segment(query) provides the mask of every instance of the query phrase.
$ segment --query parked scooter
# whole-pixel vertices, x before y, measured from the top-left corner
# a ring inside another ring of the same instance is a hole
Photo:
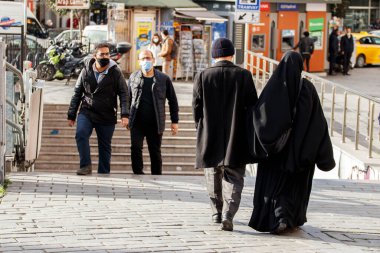
[[[60,80],[67,79],[67,85],[73,76],[78,76],[80,72],[84,66],[84,61],[87,55],[81,52],[82,44],[66,45],[62,45],[59,41],[49,47],[46,51],[46,60],[40,62],[36,68],[37,72],[37,78],[49,81],[56,79]]]
[[[60,80],[67,79],[66,85],[68,85],[72,77],[78,76],[85,65],[85,62],[94,56],[91,54],[82,54],[81,49],[83,47],[81,44],[77,45],[65,46],[66,45],[61,46],[60,43],[57,43],[48,48],[46,52],[47,60],[41,62],[37,67],[37,78],[49,81],[56,79]],[[116,62],[118,62],[125,53],[129,52],[132,47],[131,43],[124,42],[120,42],[115,46],[111,44],[111,53],[110,58]]]

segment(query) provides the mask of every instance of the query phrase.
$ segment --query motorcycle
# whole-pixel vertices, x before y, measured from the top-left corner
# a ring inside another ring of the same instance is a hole
[[[51,81],[55,79],[62,80],[66,78],[68,84],[71,78],[71,77],[79,75],[84,66],[84,61],[88,54],[82,54],[81,49],[82,45],[78,44],[68,45],[62,45],[59,41],[49,47],[46,51],[46,59],[40,62],[36,68],[37,72],[37,78],[42,79],[47,81]]]
[[[57,44],[52,45],[47,49],[46,54],[47,60],[41,62],[37,67],[37,78],[49,81],[56,79],[60,80],[67,79],[66,84],[67,86],[69,83],[71,78],[75,76],[77,77],[85,66],[85,62],[94,56],[91,54],[83,54],[81,50],[82,46],[81,43],[68,46],[69,45],[62,45],[59,43],[55,43]],[[121,42],[116,45],[111,44],[110,52],[110,58],[116,62],[118,62],[125,53],[129,52],[132,47],[130,43],[125,42]]]

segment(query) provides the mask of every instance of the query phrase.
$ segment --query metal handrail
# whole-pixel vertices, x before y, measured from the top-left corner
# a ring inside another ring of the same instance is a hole
[[[378,131],[379,137],[377,140],[374,139],[375,117],[374,113],[376,109],[380,107],[380,99],[371,96],[325,79],[317,75],[306,72],[302,72],[302,76],[310,80],[315,86],[320,85],[321,89],[319,91],[321,103],[325,113],[329,119],[329,132],[332,137],[336,133],[341,134],[341,142],[345,144],[350,132],[354,134],[351,138],[354,145],[354,149],[358,150],[360,145],[365,146],[368,151],[368,158],[373,158],[374,151],[380,154],[379,147],[375,150],[380,144],[374,145],[374,141],[380,141],[380,126]],[[244,67],[252,72],[257,88],[263,88],[277,66],[280,63],[261,54],[246,50],[245,53],[245,62]],[[358,99],[349,103],[348,96],[354,96]],[[346,122],[355,122],[351,128]],[[368,102],[368,106],[362,106],[361,103]],[[341,109],[342,117],[337,114]],[[348,120],[348,113],[351,117],[351,121]],[[341,105],[339,99],[343,100]],[[326,92],[327,88],[331,92]],[[340,90],[342,94],[337,91]]]
[[[7,70],[9,70],[15,74],[15,75],[19,77],[20,85],[20,98],[21,102],[24,102],[25,98],[25,89],[24,85],[23,76],[22,72],[17,69],[17,68],[10,64],[11,63],[5,62]]]

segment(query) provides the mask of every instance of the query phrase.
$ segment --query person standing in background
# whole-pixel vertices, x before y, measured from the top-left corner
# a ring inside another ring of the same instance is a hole
[[[314,50],[314,40],[309,37],[309,33],[310,32],[306,31],[302,34],[304,34],[304,37],[300,39],[300,40],[297,45],[293,48],[294,50],[298,48],[298,46],[304,63],[306,60],[306,66],[307,72],[310,72],[310,63],[311,55],[313,54]]]
[[[162,39],[163,37],[162,49],[158,56],[163,58],[162,71],[164,73],[169,76],[172,81],[173,74],[172,59],[171,55],[173,48],[174,42],[172,38],[170,38],[168,31],[169,30],[163,30],[161,33]]]
[[[346,33],[341,39],[340,46],[341,52],[340,52],[343,57],[343,75],[350,75],[348,72],[350,67],[350,63],[353,51],[354,51],[354,41],[353,37],[351,33],[351,28],[349,27],[346,28]]]
[[[338,29],[337,27],[336,27],[334,27],[329,37],[329,42],[328,49],[329,53],[328,57],[329,63],[329,70],[328,74],[331,75],[333,75],[334,70],[337,59],[337,58],[339,51]]]
[[[161,39],[158,33],[155,33],[152,38],[151,42],[148,47],[149,50],[153,53],[154,59],[154,65],[153,63],[154,68],[162,72],[162,65],[163,61],[161,57],[159,57],[159,54],[161,51],[162,50]]]

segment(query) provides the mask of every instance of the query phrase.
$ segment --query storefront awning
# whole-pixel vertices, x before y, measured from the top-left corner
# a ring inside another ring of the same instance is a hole
[[[175,8],[175,10],[173,14],[173,16],[181,18],[191,19],[195,19],[199,21],[222,22],[228,21],[227,20],[227,19],[217,15],[215,13],[208,11],[204,8]]]
[[[265,0],[265,2],[274,3],[294,3],[298,4],[305,3],[318,3],[335,4],[339,4],[343,1],[341,0],[312,0],[314,1],[306,0]]]
[[[190,0],[107,0],[106,2],[124,3],[126,7],[148,7],[167,8],[171,8],[180,7],[185,8],[189,7],[194,8],[199,7],[199,5]]]

